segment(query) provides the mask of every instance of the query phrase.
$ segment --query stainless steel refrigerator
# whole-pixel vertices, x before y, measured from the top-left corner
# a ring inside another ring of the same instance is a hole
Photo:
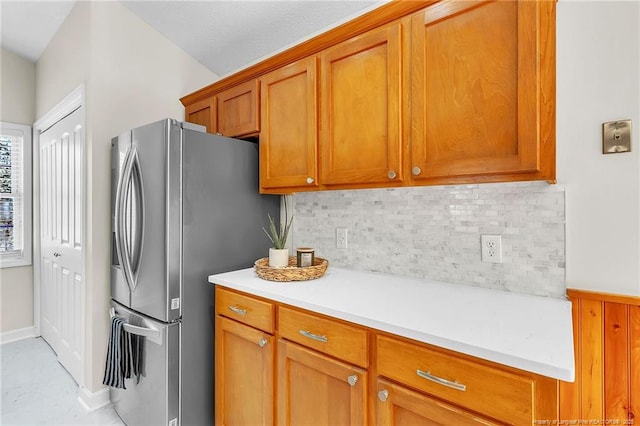
[[[279,196],[258,195],[258,147],[255,143],[207,134],[201,126],[166,119],[127,132],[112,140],[112,165],[111,314],[125,318],[125,331],[142,336],[142,376],[125,380],[126,389],[110,388],[110,395],[115,409],[127,425],[201,425],[214,424],[214,291],[207,279],[209,274],[249,267],[268,252],[269,242],[262,230],[268,212],[274,217],[279,217]]]

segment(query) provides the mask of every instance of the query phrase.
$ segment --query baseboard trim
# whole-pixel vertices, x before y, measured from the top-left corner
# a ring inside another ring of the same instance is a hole
[[[78,400],[85,410],[89,411],[93,411],[103,407],[111,403],[109,393],[109,388],[105,387],[96,392],[91,392],[86,388],[81,386],[78,390]]]
[[[0,344],[4,344],[24,339],[29,338],[37,337],[35,333],[35,327],[31,326],[24,328],[0,333]]]

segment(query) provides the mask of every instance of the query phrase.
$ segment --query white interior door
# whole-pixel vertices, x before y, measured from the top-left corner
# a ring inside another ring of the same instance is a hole
[[[83,240],[83,190],[82,173],[84,141],[84,107],[80,107],[43,132],[39,137],[40,211],[40,243],[41,335],[51,346],[57,354],[59,362],[67,369],[79,384],[83,384],[84,364],[84,311]]]

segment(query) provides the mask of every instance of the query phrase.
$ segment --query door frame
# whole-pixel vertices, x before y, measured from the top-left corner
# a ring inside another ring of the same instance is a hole
[[[79,108],[85,107],[83,121],[82,171],[81,175],[83,200],[82,207],[82,276],[86,279],[87,261],[86,246],[87,236],[87,207],[86,203],[87,183],[87,164],[86,113],[86,103],[85,84],[82,83],[49,111],[33,125],[32,175],[33,179],[33,214],[32,218],[33,224],[33,277],[34,289],[33,293],[34,331],[35,336],[41,336],[41,278],[40,270],[41,266],[40,257],[41,253],[40,234],[40,154],[39,146],[40,140],[40,134]],[[83,345],[82,351],[83,371],[86,370],[86,350],[87,340],[85,335],[86,330],[84,325],[87,321],[86,298],[86,288],[83,292],[81,311],[84,317],[82,329]],[[80,387],[84,387],[84,383],[77,383]],[[83,382],[86,380],[86,374],[83,374]]]

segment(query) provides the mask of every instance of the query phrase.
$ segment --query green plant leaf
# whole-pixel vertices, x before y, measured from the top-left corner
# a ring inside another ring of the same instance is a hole
[[[286,245],[287,240],[293,220],[293,215],[289,220],[286,201],[286,197],[284,200],[285,218],[284,227],[282,223],[280,223],[279,230],[272,216],[268,212],[268,230],[263,227],[263,230],[276,249],[284,249]]]

